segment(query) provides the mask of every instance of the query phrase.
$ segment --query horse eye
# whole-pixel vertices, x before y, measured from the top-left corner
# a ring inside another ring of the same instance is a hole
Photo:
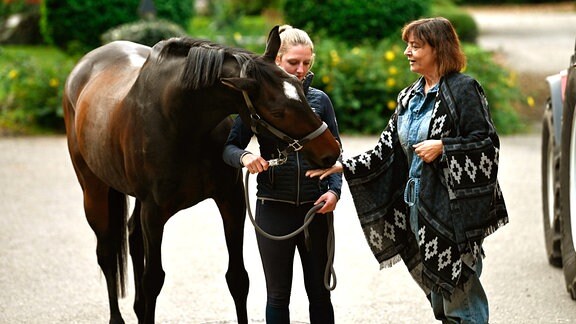
[[[285,108],[282,108],[277,106],[275,107],[266,107],[266,109],[271,117],[277,119],[283,119],[285,116]]]
[[[283,119],[285,115],[284,110],[275,110],[277,111],[272,111],[271,113],[272,117],[280,119]]]

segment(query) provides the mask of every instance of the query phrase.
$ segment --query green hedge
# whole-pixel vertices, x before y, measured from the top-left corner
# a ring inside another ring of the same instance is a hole
[[[410,71],[407,60],[403,54],[405,44],[400,41],[383,40],[372,46],[358,46],[351,48],[343,42],[328,40],[316,41],[316,60],[313,69],[316,75],[313,85],[329,94],[335,109],[341,133],[377,134],[383,129],[396,106],[396,99],[399,91],[416,80],[419,76]],[[490,54],[473,45],[466,45],[464,48],[469,60],[465,72],[476,78],[483,86],[486,92],[496,126],[503,133],[513,133],[523,130],[524,126],[514,108],[524,101],[513,74],[493,62]]]
[[[428,12],[430,5],[428,1],[416,0],[339,0],[327,1],[305,0],[286,0],[284,6],[284,17],[286,22],[296,27],[304,29],[312,35],[322,35],[332,38],[337,38],[351,44],[357,44],[366,41],[378,41],[391,36],[396,36],[405,23],[423,16]]]
[[[401,89],[415,80],[418,76],[409,71],[406,59],[403,54],[404,44],[397,33],[384,40],[353,46],[344,41],[316,34],[310,33],[316,44],[317,58],[313,70],[317,76],[313,85],[326,91],[333,101],[342,133],[378,133],[382,130],[395,106],[396,96]],[[0,128],[8,127],[20,131],[39,125],[43,128],[61,130],[61,88],[76,59],[69,58],[56,49],[43,47],[21,48],[9,46],[0,48]],[[494,63],[491,55],[475,46],[465,44],[465,51],[468,57],[466,72],[478,79],[486,90],[495,122],[500,132],[505,134],[521,131],[524,126],[516,112],[516,107],[525,102],[516,84],[515,75]],[[266,34],[271,27],[270,22],[261,17],[244,16],[236,22],[237,30],[224,32],[210,29],[210,18],[196,17],[189,26],[188,34],[197,37],[207,38],[227,45],[244,47],[262,54]],[[461,36],[463,31],[459,28],[458,32]]]
[[[176,24],[168,21],[155,19],[153,20],[142,20],[135,22],[121,25],[108,31],[101,36],[102,43],[108,43],[117,40],[126,40],[131,41],[149,46],[152,46],[162,40],[174,37],[187,36],[186,31]]]
[[[0,49],[0,131],[12,133],[57,132],[64,132],[63,114],[61,106],[63,85],[66,77],[73,67],[74,60],[65,55],[60,51],[54,48],[40,47],[12,47]]]
[[[140,0],[44,0],[41,7],[41,30],[44,37],[49,44],[53,44],[61,48],[77,51],[84,52],[100,45],[100,35],[110,28],[122,24],[138,19],[137,9]]]
[[[330,97],[334,106],[342,133],[350,134],[354,133],[377,134],[384,128],[395,106],[398,92],[416,79],[417,75],[409,71],[408,64],[403,54],[404,46],[402,42],[386,40],[377,43],[373,46],[362,46],[350,47],[343,42],[332,40],[316,40],[317,59],[313,68],[316,75],[313,85],[325,91]],[[68,57],[55,48],[37,47],[3,47],[0,51],[0,129],[18,133],[30,133],[38,129],[61,132],[63,128],[61,104],[62,88],[66,78],[76,60]],[[499,131],[504,134],[514,133],[524,130],[524,125],[516,112],[516,107],[526,102],[517,86],[515,75],[494,63],[490,54],[473,45],[465,45],[464,49],[468,57],[468,65],[465,72],[478,79],[485,89],[491,108],[493,118]]]
[[[451,0],[435,0],[431,7],[429,16],[434,17],[441,16],[449,20],[457,31],[459,37],[462,42],[475,43],[479,33],[478,27],[473,17],[466,11],[454,5]]]
[[[30,11],[36,10],[38,5],[25,0],[16,0],[8,1],[4,0],[0,2],[0,20],[4,20],[12,14],[29,12]]]
[[[140,0],[43,0],[41,8],[41,28],[43,36],[49,43],[73,52],[83,52],[101,45],[100,38],[101,34],[114,27],[139,20],[138,11]],[[194,0],[164,0],[155,2],[157,17],[166,19],[181,25],[182,28],[187,28],[193,13]]]
[[[178,25],[184,29],[188,29],[190,21],[195,14],[194,8],[195,4],[195,0],[156,0],[154,3],[156,7],[157,11],[157,18],[158,18],[170,21]]]
[[[400,44],[389,41],[382,41],[373,46],[358,46],[350,48],[345,42],[331,40],[316,41],[316,59],[313,69],[316,75],[313,85],[325,91],[330,97],[335,108],[340,129],[344,133],[378,133],[384,128],[392,111],[395,107],[396,97],[399,91],[405,86],[411,82],[414,76],[406,73],[406,60],[402,53],[403,49]]]
[[[511,4],[532,4],[555,3],[562,2],[558,0],[454,0],[454,2],[460,5],[476,4],[481,5],[494,4],[498,5]]]

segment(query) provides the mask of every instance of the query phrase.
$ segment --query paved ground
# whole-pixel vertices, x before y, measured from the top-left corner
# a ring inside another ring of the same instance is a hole
[[[96,263],[94,237],[82,214],[81,193],[68,158],[64,137],[40,137],[36,138],[0,138],[0,292],[0,323],[106,323],[108,310],[104,282]],[[490,237],[485,244],[487,255],[483,277],[491,305],[493,323],[576,323],[576,306],[564,289],[561,270],[549,267],[545,257],[541,220],[539,134],[502,137],[500,180],[510,213],[511,223]],[[158,303],[157,318],[159,323],[223,323],[234,322],[233,306],[225,285],[226,255],[220,220],[212,201],[206,201],[175,216],[167,225],[163,247],[163,260],[167,278]],[[380,271],[368,248],[360,231],[349,193],[344,185],[343,196],[336,213],[336,270],[339,283],[332,296],[338,323],[434,323],[425,300],[401,264],[391,269]],[[562,67],[574,44],[574,21],[570,17],[565,25],[564,15],[532,14],[528,18],[520,13],[497,18],[498,13],[475,13],[482,28],[481,45],[500,49],[510,65],[529,61],[531,57],[540,57],[542,61],[525,65],[529,67],[541,64],[552,73]],[[245,262],[251,277],[251,287],[248,304],[249,315],[252,323],[263,323],[264,283],[253,231],[246,223]],[[296,269],[292,308],[293,320],[298,323],[307,322],[307,305],[300,272]],[[564,27],[568,30],[566,40],[547,46],[551,33],[538,34],[537,41],[528,39],[537,31],[522,34],[511,29],[527,30],[536,25],[561,33]],[[359,153],[375,144],[376,137],[346,137],[342,138],[347,154]],[[130,284],[128,297],[120,302],[128,324],[136,322],[131,310],[134,286]],[[490,29],[501,25],[509,32],[508,40],[499,39],[497,32]],[[551,56],[557,51],[566,51],[556,59]]]
[[[32,138],[0,138],[0,315],[0,323],[106,323],[108,310],[105,283],[96,262],[94,236],[83,216],[81,193],[67,155],[65,139],[59,136]],[[487,253],[483,278],[492,308],[492,323],[575,323],[576,305],[564,290],[562,272],[548,265],[545,256],[541,220],[539,153],[540,140],[538,134],[503,137],[500,170],[500,177],[510,214],[511,223],[486,240],[485,247]],[[233,305],[224,281],[227,259],[220,219],[213,201],[209,200],[176,214],[166,225],[163,247],[163,262],[167,277],[158,302],[157,323],[226,323],[235,322]],[[335,217],[337,289],[332,293],[337,323],[435,323],[425,300],[401,263],[390,269],[380,270],[362,235],[347,187],[345,186]],[[245,236],[245,263],[251,279],[248,309],[251,323],[263,323],[265,294],[264,282],[253,230],[247,221]],[[296,324],[308,322],[307,305],[300,269],[296,266],[291,317]],[[356,137],[344,136],[343,141],[348,155],[360,153],[374,146],[377,137]],[[134,285],[130,283],[128,297],[121,300],[121,308],[128,323],[137,323],[131,309]]]
[[[480,28],[481,33],[478,39],[478,44],[484,49],[498,52],[502,54],[504,63],[512,69],[524,73],[553,74],[568,66],[570,55],[574,52],[576,37],[576,18],[575,9],[576,5],[573,1],[554,5],[526,6],[487,7],[469,9]]]

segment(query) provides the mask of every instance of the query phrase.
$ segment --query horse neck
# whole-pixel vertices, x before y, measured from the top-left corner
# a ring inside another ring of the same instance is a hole
[[[176,60],[162,66],[152,66],[143,68],[140,74],[128,96],[141,107],[140,118],[151,119],[154,123],[144,122],[148,125],[159,123],[158,127],[166,127],[179,134],[184,134],[189,138],[196,138],[208,133],[227,116],[238,113],[243,104],[243,98],[241,93],[227,87],[220,83],[200,89],[194,90],[183,88],[180,73],[174,71],[180,71],[185,61]],[[226,61],[222,76],[239,76],[239,68],[237,64],[235,68]]]

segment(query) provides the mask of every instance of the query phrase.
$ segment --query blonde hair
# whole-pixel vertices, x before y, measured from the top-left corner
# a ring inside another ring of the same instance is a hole
[[[276,56],[280,58],[288,51],[289,48],[300,45],[310,47],[312,54],[312,58],[310,64],[311,68],[314,62],[315,54],[314,45],[311,39],[307,33],[301,29],[295,28],[289,25],[282,25],[279,29],[281,45]]]
[[[402,38],[406,43],[411,35],[417,39],[425,42],[435,49],[439,75],[445,75],[452,72],[459,72],[466,66],[466,57],[461,48],[459,39],[457,33],[448,19],[440,17],[434,18],[427,18],[414,21],[406,25],[402,30]]]

